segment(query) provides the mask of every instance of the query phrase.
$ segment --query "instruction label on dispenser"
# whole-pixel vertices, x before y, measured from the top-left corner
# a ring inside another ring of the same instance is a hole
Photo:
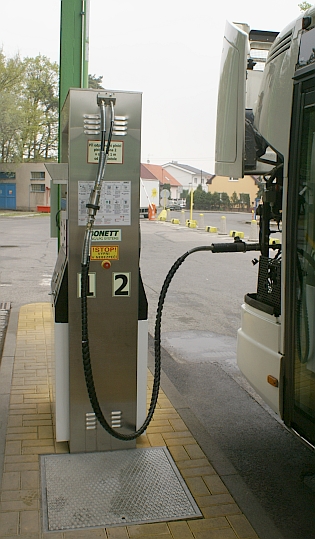
[[[131,224],[131,181],[104,181],[102,185],[101,194],[99,204],[100,208],[97,213],[94,226],[127,226]],[[86,226],[88,217],[86,205],[89,201],[91,191],[94,186],[94,181],[78,181],[78,226]]]
[[[110,145],[107,161],[108,164],[123,164],[123,145],[124,145],[123,141],[112,141]],[[101,141],[93,140],[88,140],[88,164],[97,164],[99,160],[99,155],[100,151]]]

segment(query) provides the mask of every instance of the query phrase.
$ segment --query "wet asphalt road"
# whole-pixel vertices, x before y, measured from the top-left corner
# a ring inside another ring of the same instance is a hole
[[[0,215],[0,250],[1,254],[0,277],[0,302],[11,302],[11,307],[19,307],[27,303],[44,302],[50,301],[50,282],[57,255],[57,248],[56,239],[50,238],[50,217],[44,214],[33,214],[11,213]]]
[[[217,461],[217,470],[262,539],[315,539],[315,453],[284,427],[282,423],[252,390],[237,368],[235,355],[236,333],[240,323],[240,307],[245,293],[255,291],[258,268],[250,263],[256,253],[213,254],[207,252],[193,254],[186,259],[171,282],[164,306],[162,322],[163,370],[184,401],[178,406],[190,429],[209,457]],[[206,245],[215,241],[219,241],[219,237],[209,237],[206,233],[154,223],[144,222],[142,226],[142,247],[141,262],[142,274],[149,302],[150,334],[154,334],[154,319],[159,293],[166,274],[176,259],[187,250],[197,245]],[[235,217],[239,229],[249,233],[246,216],[240,215]],[[221,464],[226,457],[228,464]],[[153,340],[150,347],[153,354]],[[211,449],[213,444],[218,450]]]
[[[179,269],[170,286],[165,303],[162,322],[163,370],[172,386],[178,391],[181,399],[178,406],[191,431],[206,453],[212,458],[228,487],[262,539],[313,539],[315,535],[315,454],[281,424],[252,391],[238,370],[235,358],[236,332],[240,323],[240,307],[245,293],[255,291],[258,268],[250,263],[256,253],[218,254],[203,252],[191,255]],[[49,216],[12,217],[0,216],[1,271],[0,276],[0,301],[10,301],[16,310],[25,303],[49,301],[50,281],[56,258],[56,240],[49,237]],[[208,245],[219,238],[203,232],[174,226],[143,221],[141,225],[142,235],[141,269],[149,304],[149,329],[153,336],[156,309],[159,293],[166,275],[174,261],[185,251],[198,245]],[[228,229],[241,229],[248,235],[250,216],[243,214],[227,214]],[[215,227],[220,214],[208,214],[205,219],[212,221],[204,223]]]

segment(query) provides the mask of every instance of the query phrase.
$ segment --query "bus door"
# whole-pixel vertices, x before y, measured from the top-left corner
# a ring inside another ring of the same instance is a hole
[[[315,64],[297,70],[294,81],[294,92],[291,131],[290,154],[288,185],[288,200],[286,224],[286,255],[285,294],[285,361],[284,384],[284,422],[315,446]]]

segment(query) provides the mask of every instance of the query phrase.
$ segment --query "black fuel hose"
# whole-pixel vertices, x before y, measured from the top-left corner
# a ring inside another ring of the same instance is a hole
[[[176,272],[188,256],[196,252],[206,251],[210,251],[214,253],[229,252],[238,252],[255,251],[260,250],[260,244],[247,244],[241,241],[236,241],[233,243],[226,243],[195,247],[182,255],[177,259],[167,274],[160,293],[156,316],[154,341],[155,359],[155,365],[153,386],[149,410],[146,418],[142,426],[136,431],[130,434],[124,434],[119,432],[111,427],[105,418],[101,409],[96,392],[91,364],[88,331],[88,311],[87,307],[88,285],[89,262],[86,264],[81,264],[81,308],[82,330],[82,353],[84,372],[87,389],[91,405],[97,419],[103,428],[111,435],[119,440],[128,441],[132,440],[143,434],[152,419],[157,403],[160,385],[161,371],[161,325],[163,308],[166,295],[170,284]]]
[[[123,434],[112,428],[107,421],[104,416],[99,403],[95,387],[90,356],[88,329],[87,302],[89,264],[85,265],[81,265],[81,307],[82,329],[82,355],[85,380],[90,402],[94,413],[101,426],[111,435],[119,440],[128,441],[132,440],[143,434],[151,420],[156,406],[159,391],[160,379],[161,365],[156,365],[151,402],[147,417],[140,429],[133,433],[129,434]]]
[[[155,366],[153,386],[151,400],[149,410],[146,418],[142,426],[136,431],[130,434],[124,434],[119,432],[111,427],[105,418],[101,409],[96,392],[93,375],[90,355],[88,329],[88,312],[87,305],[89,264],[81,264],[81,308],[82,330],[82,355],[85,380],[90,402],[94,413],[101,426],[111,435],[119,440],[128,441],[132,440],[140,436],[147,428],[152,418],[157,403],[160,385],[161,371],[161,324],[163,307],[167,291],[172,280],[177,270],[188,256],[194,252],[203,251],[212,251],[213,245],[194,248],[188,251],[178,258],[171,268],[166,277],[160,293],[157,310],[155,328]]]

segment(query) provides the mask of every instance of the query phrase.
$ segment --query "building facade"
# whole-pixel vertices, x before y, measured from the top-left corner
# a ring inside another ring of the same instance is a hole
[[[36,211],[50,211],[50,185],[51,179],[43,163],[27,162],[29,163],[0,163],[0,209],[5,210]]]
[[[179,199],[183,189],[182,185],[172,174],[167,171],[160,165],[151,164],[145,163],[147,164],[141,164],[141,171],[140,173],[143,180],[147,179],[150,180],[156,179],[160,182],[160,186],[168,185],[170,189],[170,198],[175,200]]]
[[[230,198],[235,191],[239,199],[241,194],[249,194],[251,207],[255,207],[255,201],[259,188],[259,182],[257,178],[253,176],[244,176],[244,178],[231,178],[223,176],[213,175],[207,181],[208,192],[213,193],[215,192],[220,193],[227,193]]]
[[[184,190],[191,190],[191,188],[196,189],[198,185],[201,185],[203,190],[206,192],[208,191],[207,186],[207,181],[212,175],[207,172],[188,165],[181,164],[176,161],[172,161],[172,162],[162,165],[163,169],[167,172],[173,175],[176,180],[182,185]]]

